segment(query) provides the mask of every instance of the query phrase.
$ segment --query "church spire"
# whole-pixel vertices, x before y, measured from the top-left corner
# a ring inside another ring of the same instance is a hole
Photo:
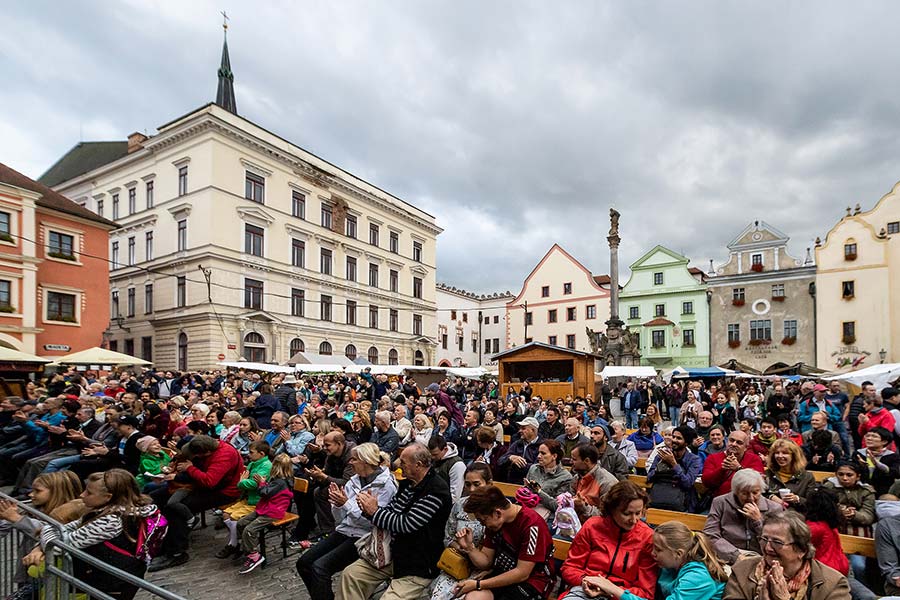
[[[230,62],[227,43],[227,14],[223,12],[223,19],[224,39],[221,62],[218,72],[218,84],[216,100],[216,104],[237,116],[236,100],[233,83],[234,76],[231,70]]]

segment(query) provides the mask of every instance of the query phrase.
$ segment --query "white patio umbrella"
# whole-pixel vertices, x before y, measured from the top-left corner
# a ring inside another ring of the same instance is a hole
[[[135,365],[144,366],[152,364],[140,358],[98,347],[91,348],[59,357],[50,357],[52,361],[60,365],[113,366],[131,366]]]

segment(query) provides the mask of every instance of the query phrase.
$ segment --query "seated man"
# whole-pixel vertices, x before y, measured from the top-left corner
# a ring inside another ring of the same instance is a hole
[[[506,469],[506,483],[521,484],[530,466],[536,462],[541,439],[537,435],[539,424],[534,417],[526,417],[518,423],[520,434],[519,438],[511,444],[508,450],[500,459],[498,464],[501,469]]]
[[[763,463],[757,454],[748,451],[749,434],[739,430],[733,432],[729,435],[726,451],[709,456],[703,465],[702,481],[709,494],[714,497],[731,492],[731,479],[738,470],[745,468],[751,468],[762,474],[765,469]]]
[[[465,596],[468,600],[516,599],[521,600],[538,600],[546,597],[553,580],[550,569],[553,552],[553,540],[545,519],[530,508],[510,503],[496,486],[485,486],[472,491],[463,508],[486,526],[482,548],[477,548],[473,541],[473,532],[467,527],[455,534],[460,550],[467,555],[475,569],[489,572],[487,576],[460,581],[453,590],[455,597]]]
[[[574,496],[574,505],[579,518],[584,522],[588,517],[598,514],[602,498],[618,481],[613,475],[599,465],[599,451],[592,444],[584,444],[575,448],[572,453],[573,461],[572,470],[576,475],[572,482],[572,492]]]
[[[833,444],[840,445],[841,443],[839,435],[836,431],[829,430],[828,425],[828,414],[822,411],[817,411],[811,415],[810,420],[811,428],[803,432],[801,436],[802,446],[809,446],[813,432],[822,430],[829,431],[833,440]]]
[[[581,424],[576,417],[570,417],[566,419],[564,426],[564,434],[557,437],[556,439],[562,447],[564,457],[563,464],[571,464],[571,454],[573,449],[582,444],[589,443],[589,439],[581,433]]]
[[[661,447],[653,463],[648,467],[647,482],[654,484],[650,490],[650,507],[685,512],[693,512],[697,499],[694,483],[701,471],[701,459],[688,450],[696,434],[691,427],[681,426],[672,430],[671,447],[665,446]]]
[[[602,424],[598,424],[591,427],[591,441],[597,449],[599,453],[599,464],[621,481],[627,479],[630,469],[624,456],[610,445],[609,441],[611,434],[608,426]]]
[[[375,414],[374,427],[374,431],[370,441],[378,446],[380,451],[385,452],[392,460],[398,451],[400,439],[396,430],[391,426],[392,414],[388,411],[380,411]]]
[[[764,463],[772,445],[778,437],[777,430],[777,421],[772,417],[766,417],[760,423],[759,430],[756,434],[752,436],[749,446],[749,450],[759,456]]]
[[[835,432],[827,430],[811,430],[803,434],[811,433],[808,442],[804,444],[802,448],[807,462],[806,469],[814,471],[824,471],[835,472],[837,463],[841,460],[842,455],[841,446],[835,443],[833,435]]]

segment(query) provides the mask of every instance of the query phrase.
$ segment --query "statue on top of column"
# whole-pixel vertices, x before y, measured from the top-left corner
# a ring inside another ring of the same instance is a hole
[[[618,225],[620,214],[616,209],[610,207],[610,216],[611,226],[609,232],[609,236],[618,236]]]

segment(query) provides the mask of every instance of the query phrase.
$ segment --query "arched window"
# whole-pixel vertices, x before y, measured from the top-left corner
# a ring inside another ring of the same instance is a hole
[[[417,366],[424,366],[425,362],[423,353],[419,350],[415,350],[414,360],[414,364]]]
[[[367,357],[369,362],[374,365],[378,364],[378,349],[373,346],[368,349],[368,355]]]
[[[244,358],[251,362],[266,362],[266,353],[265,340],[263,336],[257,332],[248,332],[244,338]]]
[[[298,338],[295,338],[291,340],[289,349],[291,358],[295,355],[300,352],[305,352],[305,345],[302,339]]]
[[[352,344],[348,344],[345,348],[345,355],[349,360],[354,361],[357,357],[357,348]]]
[[[332,355],[332,345],[326,341],[322,341],[319,347],[319,355]]]
[[[399,365],[399,358],[398,351],[392,348],[389,352],[388,357],[388,365]]]
[[[178,370],[183,372],[188,370],[188,336],[183,332],[178,335],[177,360],[177,366]]]

